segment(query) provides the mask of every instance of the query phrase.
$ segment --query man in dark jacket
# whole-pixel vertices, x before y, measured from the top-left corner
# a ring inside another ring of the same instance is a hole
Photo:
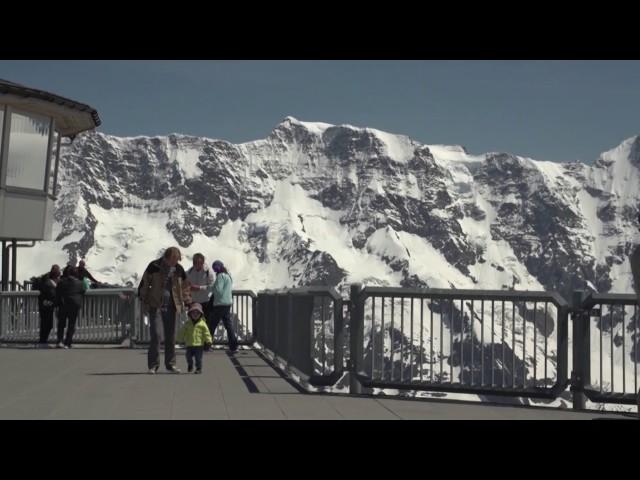
[[[175,344],[177,315],[186,310],[186,306],[192,303],[190,285],[183,267],[179,263],[181,256],[180,250],[176,247],[170,247],[164,253],[163,257],[152,262],[146,268],[139,286],[138,291],[144,310],[148,313],[150,325],[150,343],[148,353],[148,373],[155,374],[159,366],[159,349],[160,345],[159,328],[162,327],[164,334],[165,360],[165,368],[172,373],[178,373],[182,372],[176,366]]]
[[[60,267],[57,265],[52,265],[50,272],[37,277],[34,283],[34,289],[40,292],[38,299],[40,322],[39,348],[49,348],[48,339],[53,326],[54,311],[56,306],[56,287],[61,275]]]
[[[86,268],[86,263],[82,260],[80,260],[78,267],[79,280],[83,280],[84,278],[88,278],[93,284],[97,284],[101,283],[97,281],[90,273]]]
[[[62,277],[67,276],[70,268],[75,266],[75,263],[69,261],[62,271]]]
[[[59,306],[58,317],[57,340],[56,348],[71,348],[77,318],[82,306],[85,289],[83,282],[78,277],[78,271],[76,267],[72,266],[65,269],[65,273],[57,286],[56,291],[57,302]],[[64,336],[66,326],[66,337]]]

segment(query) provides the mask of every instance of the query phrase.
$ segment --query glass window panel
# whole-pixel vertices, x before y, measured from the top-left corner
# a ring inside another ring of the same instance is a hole
[[[7,186],[12,186],[43,191],[46,169],[46,157],[48,146],[50,123],[49,118],[11,112],[11,125],[8,149],[7,173],[6,182]]]

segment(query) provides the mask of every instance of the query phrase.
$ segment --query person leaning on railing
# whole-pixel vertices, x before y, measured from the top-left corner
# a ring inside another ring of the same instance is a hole
[[[38,303],[40,320],[39,348],[49,348],[48,339],[53,326],[54,318],[54,312],[56,304],[56,287],[61,275],[61,271],[59,266],[54,264],[49,272],[33,279],[32,289],[39,291]]]
[[[160,342],[158,334],[158,326],[161,321],[164,331],[165,365],[167,371],[174,373],[182,372],[176,366],[175,344],[177,315],[181,314],[192,301],[190,290],[190,285],[183,267],[178,263],[181,259],[181,251],[175,247],[170,247],[164,253],[162,258],[152,261],[146,268],[138,289],[138,293],[144,309],[149,313],[150,329],[150,343],[148,353],[148,373],[155,374],[159,366],[159,352]]]
[[[213,335],[220,320],[222,320],[228,336],[229,346],[231,352],[235,352],[238,347],[238,341],[232,325],[231,318],[232,296],[233,284],[231,276],[224,265],[219,259],[212,263],[212,268],[216,275],[215,283],[207,289],[213,294],[209,300],[211,315],[209,322],[209,329]]]
[[[95,279],[87,269],[84,260],[80,260],[78,267],[78,270],[79,278],[84,281],[84,279],[88,279],[88,281],[92,284],[99,285],[100,283],[99,281]]]
[[[82,307],[84,293],[87,291],[87,284],[78,278],[77,267],[71,266],[65,270],[63,277],[57,285],[56,290],[57,304],[59,305],[58,316],[57,341],[57,348],[71,348],[77,318]],[[66,336],[65,333],[65,325],[66,327]]]

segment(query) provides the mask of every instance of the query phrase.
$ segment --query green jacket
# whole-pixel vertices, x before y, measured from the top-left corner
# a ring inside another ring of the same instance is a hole
[[[232,278],[226,273],[220,273],[216,275],[216,279],[213,285],[207,289],[212,293],[214,306],[228,306],[232,305]]]
[[[179,343],[185,343],[187,347],[202,346],[205,344],[212,344],[213,340],[207,325],[204,320],[204,316],[195,322],[190,318],[189,319],[180,330],[177,335],[176,342]]]

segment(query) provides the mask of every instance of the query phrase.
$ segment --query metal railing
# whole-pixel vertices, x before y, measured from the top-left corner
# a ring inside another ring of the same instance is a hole
[[[22,291],[31,290],[26,288],[25,282],[21,283],[17,281],[9,280],[6,281],[6,289],[2,290],[2,282],[0,279],[0,291],[17,291],[17,292]]]
[[[131,289],[96,289],[87,291],[84,296],[83,305],[77,318],[74,338],[74,342],[81,343],[120,343],[129,336],[129,330],[135,322],[135,291]],[[40,319],[39,318],[38,291],[23,291],[19,292],[0,292],[0,342],[37,342],[39,338]],[[58,318],[54,317],[54,323],[51,335],[55,336]]]
[[[640,347],[640,311],[635,295],[587,295],[575,291],[571,307],[559,294],[542,292],[385,288],[352,286],[350,301],[343,301],[334,289],[322,287],[254,292],[247,290],[233,291],[232,321],[240,343],[246,345],[258,344],[269,355],[285,363],[288,369],[313,386],[332,386],[343,376],[346,361],[352,394],[374,389],[417,390],[555,399],[563,393],[570,383],[575,409],[585,409],[587,399],[593,402],[631,404],[638,402]],[[128,337],[132,344],[149,342],[149,328],[134,289],[89,289],[77,322],[74,340],[81,343],[120,343]],[[37,342],[39,338],[38,291],[0,291],[0,342]],[[214,334],[215,343],[226,343],[226,333],[221,324]],[[572,325],[571,366],[569,362],[569,319],[571,313]]]
[[[237,336],[239,345],[249,345],[253,344],[254,321],[256,308],[256,295],[253,291],[247,290],[234,290],[232,296],[232,302],[231,317],[233,329]],[[140,310],[135,323],[135,331],[132,332],[132,341],[136,343],[145,344],[150,342],[150,318],[138,302],[137,308]],[[227,344],[228,342],[226,331],[220,322],[215,332],[211,332],[214,339],[214,344]],[[178,319],[178,329],[186,320],[186,315]],[[162,332],[160,336],[162,340]]]
[[[639,377],[638,366],[640,359],[640,312],[635,295],[593,294],[587,297],[581,292],[575,292],[574,297],[574,310],[573,319],[574,325],[573,392],[579,395],[576,408],[584,408],[585,398],[580,393],[593,402],[631,404],[636,404],[638,400]]]
[[[442,391],[448,392],[546,398],[555,398],[566,388],[568,364],[567,352],[569,304],[557,293],[497,291],[385,288],[363,288],[353,285],[351,297],[351,353],[352,389],[367,388]]]
[[[343,353],[344,349],[342,299],[333,288],[315,287],[297,289],[265,291],[258,293],[256,324],[256,341],[276,358],[282,360],[286,367],[296,373],[303,379],[313,386],[325,386],[335,384],[344,373]]]
[[[39,328],[40,324],[38,299],[39,295],[38,291],[30,292],[2,291],[0,294],[0,341],[7,342],[37,342],[39,339]]]

